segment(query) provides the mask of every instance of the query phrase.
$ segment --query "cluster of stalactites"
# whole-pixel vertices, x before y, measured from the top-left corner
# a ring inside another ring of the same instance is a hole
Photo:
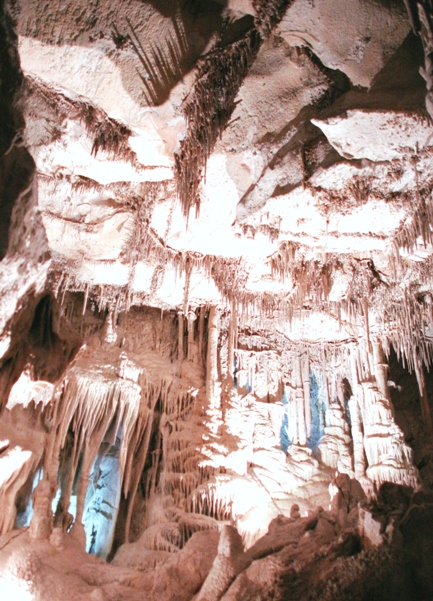
[[[292,378],[291,382],[287,381],[285,385],[287,397],[288,431],[289,440],[296,445],[305,446],[311,435],[311,424],[312,420],[310,398],[310,367],[308,353],[295,357],[293,364]]]
[[[77,493],[76,524],[80,525],[84,510],[84,504],[92,466],[103,444],[114,445],[118,436],[121,440],[120,447],[120,465],[121,483],[124,496],[129,497],[131,509],[126,517],[129,526],[133,503],[146,458],[154,409],[159,398],[166,403],[170,387],[163,378],[157,386],[147,383],[143,370],[138,370],[138,377],[134,379],[116,378],[105,377],[101,374],[87,371],[74,367],[68,373],[64,381],[63,390],[56,404],[53,415],[53,424],[46,452],[44,469],[45,479],[50,481],[52,493],[57,489],[57,475],[59,464],[61,469],[60,493],[55,520],[58,526],[65,526],[69,519],[68,512],[73,483],[80,470]]]
[[[170,261],[175,267],[179,275],[185,274],[184,299],[181,311],[185,316],[189,315],[189,284],[193,269],[202,270],[207,277],[213,279],[227,306],[238,319],[241,327],[247,326],[250,321],[258,316],[264,322],[268,317],[275,318],[291,323],[295,316],[301,317],[304,311],[323,311],[339,321],[341,327],[343,321],[357,327],[356,336],[363,330],[368,342],[370,338],[370,322],[374,321],[374,334],[381,336],[384,350],[388,355],[392,346],[408,368],[416,373],[422,394],[425,387],[422,380],[422,366],[431,364],[432,346],[425,334],[425,326],[433,320],[433,304],[428,294],[419,296],[416,285],[397,286],[384,282],[370,259],[360,260],[345,256],[327,255],[320,260],[305,260],[296,245],[284,244],[271,258],[272,272],[283,280],[289,276],[296,283],[292,292],[281,299],[278,295],[252,293],[245,288],[246,278],[238,261],[190,253],[179,253],[167,248],[149,231],[142,241],[142,252],[157,261],[164,262]],[[107,286],[93,286],[81,283],[68,271],[60,272],[55,288],[58,298],[63,299],[66,289],[79,289],[84,291],[83,315],[89,298],[95,298],[101,311],[107,304],[116,310],[128,310],[131,304],[142,304],[144,300],[132,292],[129,286],[120,289]],[[338,271],[350,276],[345,297],[337,301],[330,301],[329,297],[335,277]],[[418,278],[426,281],[431,261],[418,268]],[[183,345],[179,344],[181,355]],[[202,346],[199,354],[203,355]]]
[[[253,4],[255,11],[255,25],[239,40],[227,45],[223,44],[222,39],[217,42],[212,50],[206,54],[198,66],[197,77],[192,91],[186,101],[184,111],[187,121],[187,132],[181,143],[179,152],[175,154],[175,171],[179,196],[185,216],[188,220],[190,209],[194,206],[198,215],[200,204],[200,195],[199,188],[208,159],[219,137],[227,125],[236,105],[236,96],[257,55],[261,45],[281,19],[290,3],[290,0],[273,0],[269,2],[254,0]]]
[[[248,290],[247,283],[248,276],[239,260],[233,260],[191,252],[179,252],[169,248],[156,236],[149,227],[142,224],[141,229],[134,234],[131,274],[138,260],[144,259],[157,265],[156,269],[164,270],[164,265],[171,264],[179,276],[185,276],[183,311],[187,315],[192,271],[202,272],[203,276],[213,280],[226,307],[235,307],[241,324],[246,324],[250,319],[258,316],[262,319],[278,316],[289,323],[306,311],[322,311],[337,319],[341,327],[343,320],[350,325],[361,326],[363,320],[368,335],[370,314],[374,313],[376,330],[382,333],[385,347],[392,345],[402,354],[410,369],[414,368],[413,361],[414,347],[425,365],[430,365],[430,346],[424,337],[424,324],[432,320],[433,304],[428,302],[429,297],[421,298],[410,283],[403,288],[400,284],[382,280],[371,259],[355,259],[349,255],[326,254],[320,259],[306,259],[298,245],[287,242],[270,258],[271,273],[283,283],[289,278],[293,282],[292,290],[283,294],[257,293]],[[97,301],[99,311],[111,306],[115,311],[127,310],[134,304],[145,304],[152,301],[152,293],[137,293],[133,291],[132,280],[122,287],[84,283],[74,276],[74,267],[59,266],[53,273],[53,286],[56,296],[62,301],[67,290],[84,291],[83,315],[89,298]],[[331,300],[334,281],[340,275],[348,281],[346,291],[341,298]],[[419,278],[424,281],[428,278],[429,260],[422,272],[422,266],[418,268]],[[155,277],[155,285],[159,280]]]
[[[190,210],[194,205],[198,215],[200,204],[199,188],[207,161],[218,139],[229,121],[235,107],[235,99],[239,89],[260,47],[260,38],[256,30],[252,29],[240,40],[226,46],[217,43],[213,50],[207,54],[199,65],[195,85],[186,102],[184,110],[187,121],[187,132],[181,143],[179,152],[175,154],[175,172],[179,196],[186,219]]]
[[[280,374],[284,374],[282,385],[287,423],[287,436],[291,445],[306,447],[312,435],[312,412],[310,382],[310,374],[315,373],[319,384],[321,400],[325,411],[323,428],[316,452],[322,462],[332,468],[358,478],[370,492],[385,480],[414,487],[418,485],[418,473],[413,464],[412,452],[395,420],[389,393],[387,374],[388,366],[385,360],[381,343],[375,338],[369,341],[364,338],[357,343],[336,348],[296,348],[280,355]],[[268,356],[271,363],[267,369],[272,372],[274,359],[270,353],[236,350],[238,373],[245,373],[252,395],[260,378],[261,361]],[[424,410],[428,414],[428,404]]]
[[[288,7],[289,7],[293,0],[252,0],[253,7],[255,12],[255,21],[257,29],[259,30],[263,38],[267,38],[275,27],[282,19]]]
[[[412,461],[412,452],[409,446],[405,443],[403,434],[395,422],[393,409],[390,397],[387,377],[388,367],[384,357],[381,342],[377,340],[373,340],[370,346],[366,345],[359,347],[357,355],[353,354],[352,359],[352,374],[351,383],[353,395],[349,402],[352,420],[352,429],[354,441],[354,460],[355,474],[359,476],[365,473],[369,479],[379,484],[384,481],[390,481],[411,486],[416,486],[418,482],[418,475]],[[360,445],[361,437],[363,441],[363,452]]]
[[[240,323],[247,323],[250,319],[258,316],[262,319],[278,316],[290,323],[304,311],[322,311],[338,319],[341,327],[343,318],[354,324],[359,323],[359,316],[365,316],[366,307],[372,302],[374,291],[382,283],[371,259],[357,260],[350,256],[325,253],[321,258],[307,259],[303,257],[298,245],[288,242],[282,244],[277,252],[269,258],[273,277],[278,277],[282,284],[292,282],[291,290],[276,294],[265,292],[258,293],[248,290],[247,283],[248,275],[239,263],[222,259],[213,261],[211,274],[222,297],[232,306],[236,306]],[[343,275],[347,280],[347,290],[340,300],[331,300],[330,296],[334,281],[338,275]]]
[[[129,138],[132,133],[128,127],[111,118],[101,108],[96,108],[83,97],[72,98],[46,86],[42,81],[34,77],[26,76],[27,92],[30,98],[34,95],[41,99],[46,105],[49,110],[54,111],[60,123],[69,118],[81,121],[85,126],[89,135],[93,138],[92,155],[96,155],[101,150],[114,157],[129,161],[133,164],[139,165],[136,155],[129,145]]]
[[[358,479],[371,481],[378,487],[384,480],[415,487],[418,483],[418,474],[413,462],[411,449],[405,442],[403,434],[395,421],[389,390],[387,375],[388,366],[385,360],[381,342],[376,338],[369,340],[363,339],[353,348],[347,356],[342,370],[333,378],[329,406],[348,412],[352,444],[340,449],[343,456],[349,450],[353,455],[350,461],[350,468]],[[342,383],[343,378],[349,383],[349,390],[344,390]]]

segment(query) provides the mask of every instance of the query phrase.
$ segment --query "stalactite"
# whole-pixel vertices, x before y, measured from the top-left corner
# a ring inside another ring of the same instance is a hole
[[[373,343],[373,357],[375,370],[375,374],[379,390],[382,395],[384,399],[390,400],[388,384],[388,366],[385,362],[382,348],[381,344],[377,339]]]
[[[354,469],[355,477],[359,480],[365,479],[366,461],[364,449],[363,431],[362,424],[362,417],[359,403],[356,395],[352,395],[348,401],[348,405],[351,419],[351,430],[353,443],[354,463]]]
[[[214,399],[215,391],[215,387],[218,377],[217,359],[218,345],[218,340],[219,318],[218,309],[212,305],[209,312],[208,325],[208,337],[207,358],[206,381],[206,393],[208,402],[211,403]]]
[[[233,383],[234,360],[235,358],[235,342],[237,327],[237,317],[236,312],[234,307],[234,303],[232,303],[230,317],[229,329],[228,340],[228,356],[227,360],[228,366],[228,377],[232,385]]]
[[[302,380],[303,386],[304,404],[305,418],[306,436],[308,440],[311,435],[311,426],[312,418],[311,414],[310,391],[310,365],[308,352],[302,357]]]
[[[365,322],[365,326],[366,338],[369,351],[372,347],[371,346],[370,334],[369,313],[369,309],[367,297],[363,297],[363,314]]]
[[[422,418],[425,425],[425,429],[429,436],[433,436],[433,426],[428,397],[427,394],[424,374],[423,369],[423,365],[415,348],[413,360],[415,372],[419,389]]]
[[[352,389],[353,393],[348,401],[348,405],[351,421],[351,428],[353,444],[354,462],[354,467],[355,477],[360,480],[365,479],[366,464],[366,460],[364,448],[364,434],[362,420],[361,408],[358,399],[358,395],[363,393],[360,387],[360,383],[358,367],[358,352],[356,355],[352,352],[350,356]]]
[[[305,408],[304,393],[302,373],[301,357],[299,356],[295,359],[294,370],[294,379],[296,390],[295,388],[296,408],[297,438],[298,444],[302,446],[306,445],[307,436],[306,432],[305,415]]]
[[[189,299],[190,289],[191,275],[193,267],[192,263],[188,258],[185,262],[185,282],[184,289],[183,310],[186,315],[188,312]]]
[[[184,359],[184,316],[182,311],[178,311],[178,359],[181,363]]]
[[[288,427],[288,437],[291,444],[298,445],[299,443],[298,423],[297,406],[296,389],[296,385],[292,385],[289,389],[286,387],[287,403]]]
[[[129,139],[133,132],[128,127],[111,118],[101,109],[94,106],[86,99],[76,94],[72,97],[50,87],[34,76],[27,76],[26,80],[27,92],[30,96],[35,96],[55,112],[60,122],[66,119],[76,119],[82,122],[86,128],[89,135],[93,137],[92,155],[96,156],[100,150],[105,152],[114,157],[129,161],[136,166],[140,165],[136,156],[129,144]]]
[[[55,512],[54,526],[61,527],[64,531],[66,526],[69,526],[69,509],[73,486],[74,479],[77,467],[76,462],[77,455],[76,450],[76,439],[71,434],[71,439],[66,442],[62,455],[62,460],[59,465],[60,479],[59,483],[60,489],[60,495]]]
[[[77,487],[77,500],[75,521],[72,529],[74,536],[78,536],[80,541],[85,545],[85,534],[83,521],[82,521],[84,512],[86,495],[90,480],[90,475],[92,467],[97,455],[101,440],[95,440],[95,437],[84,444],[82,465],[81,466],[80,476]]]
[[[264,38],[268,37],[275,26],[279,23],[288,7],[292,2],[292,0],[251,0],[255,11],[255,19],[256,25]]]
[[[239,41],[234,42],[226,47],[220,42],[209,52],[204,57],[199,65],[195,85],[186,102],[184,110],[188,125],[187,132],[181,143],[179,153],[175,153],[175,171],[179,196],[185,217],[188,218],[190,207],[195,206],[197,215],[200,207],[199,186],[206,163],[219,136],[226,126],[235,107],[235,97],[260,47],[260,38],[254,27]]]
[[[189,362],[194,360],[194,339],[195,327],[196,315],[195,311],[190,310],[187,315],[188,325],[188,345],[187,354]]]
[[[198,354],[201,361],[203,362],[203,351],[204,329],[204,316],[205,312],[204,307],[200,307],[199,312],[199,323],[198,344]]]

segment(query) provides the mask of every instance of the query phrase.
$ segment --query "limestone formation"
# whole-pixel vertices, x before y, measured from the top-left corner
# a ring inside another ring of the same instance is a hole
[[[432,598],[433,381],[430,371],[433,354],[433,11],[431,0],[67,0],[1,0],[0,13],[0,599],[34,601],[154,601],[407,600]]]

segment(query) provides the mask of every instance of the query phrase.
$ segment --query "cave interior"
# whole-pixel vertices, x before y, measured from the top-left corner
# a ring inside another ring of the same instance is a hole
[[[433,0],[0,0],[0,599],[14,601],[431,601],[433,597]]]

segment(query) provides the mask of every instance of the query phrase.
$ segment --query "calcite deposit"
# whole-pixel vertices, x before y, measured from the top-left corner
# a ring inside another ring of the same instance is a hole
[[[0,599],[7,601],[136,601],[430,600],[433,595],[433,380],[429,373],[433,347],[433,5],[428,0],[163,0],[1,0],[0,17]]]

